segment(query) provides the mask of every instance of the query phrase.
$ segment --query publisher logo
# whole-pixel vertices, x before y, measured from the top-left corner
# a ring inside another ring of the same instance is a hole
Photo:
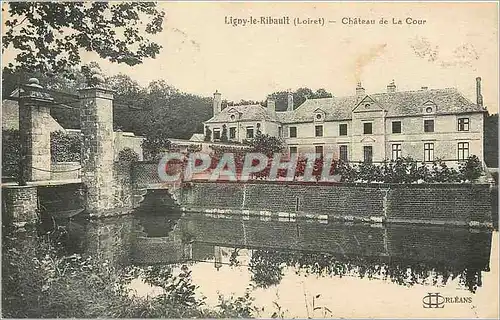
[[[445,298],[438,293],[428,293],[422,300],[424,309],[425,308],[444,308]]]
[[[472,297],[447,296],[443,296],[439,293],[428,293],[427,295],[423,297],[422,301],[424,309],[425,308],[444,308],[445,304],[469,303],[472,303]]]

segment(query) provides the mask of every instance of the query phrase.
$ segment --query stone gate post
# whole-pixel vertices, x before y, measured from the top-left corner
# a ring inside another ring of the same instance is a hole
[[[47,93],[43,92],[43,88],[39,83],[38,79],[32,78],[28,80],[28,84],[23,87],[19,94],[19,130],[21,143],[20,154],[20,175],[19,179],[20,185],[25,185],[27,181],[31,181],[50,180],[51,159],[50,138],[50,131],[47,126],[48,121],[50,117],[50,106],[53,102],[53,98]]]
[[[79,90],[80,101],[81,105],[80,117],[81,121],[81,131],[83,135],[81,154],[82,176],[82,182],[87,190],[87,200],[86,198],[87,211],[93,216],[103,216],[107,215],[106,211],[113,208],[113,164],[114,160],[113,131],[113,91],[105,87],[102,83],[102,76],[98,75],[93,75],[98,77],[96,84],[83,89]]]

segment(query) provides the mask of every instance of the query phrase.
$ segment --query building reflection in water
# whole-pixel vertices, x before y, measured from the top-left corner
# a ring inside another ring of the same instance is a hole
[[[143,265],[213,263],[215,273],[222,268],[240,267],[249,269],[253,285],[264,288],[279,284],[286,268],[293,268],[297,274],[312,274],[324,277],[354,276],[369,279],[384,279],[400,285],[411,286],[417,284],[444,285],[450,280],[458,278],[461,286],[474,293],[481,284],[481,273],[489,271],[492,232],[440,226],[350,224],[299,220],[291,221],[254,218],[244,219],[238,216],[212,216],[190,213],[182,215],[179,211],[170,211],[158,214],[138,212],[134,215],[95,220],[71,220],[68,224],[66,241],[74,252],[84,252],[113,263]]]
[[[491,232],[438,226],[350,224],[331,222],[327,224],[302,220],[292,221],[263,221],[258,218],[243,219],[235,216],[216,217],[189,213],[178,219],[169,219],[164,216],[135,216],[142,228],[143,235],[131,255],[134,264],[197,262],[212,262],[217,269],[234,266],[248,267],[255,285],[265,288],[279,283],[285,267],[292,267],[299,273],[326,276],[355,276],[371,279],[386,279],[398,284],[409,286],[416,284],[444,285],[448,280],[458,278],[461,284],[473,293],[481,284],[481,272],[489,270],[491,242]],[[172,230],[166,235],[160,236],[158,230]]]

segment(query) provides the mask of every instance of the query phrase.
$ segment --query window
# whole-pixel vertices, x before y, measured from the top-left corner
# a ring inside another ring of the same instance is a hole
[[[370,122],[368,122],[363,124],[363,133],[366,134],[372,134],[372,123]]]
[[[347,136],[347,124],[339,124],[339,135],[342,136]]]
[[[434,161],[434,143],[424,143],[424,161],[426,162],[430,162]]]
[[[319,125],[315,126],[315,136],[318,137],[322,137],[323,135],[323,127],[322,125]]]
[[[433,112],[433,108],[431,107],[427,107],[426,109],[426,113],[432,113]]]
[[[458,145],[458,160],[461,161],[467,160],[469,156],[469,143],[467,142],[459,142]]]
[[[372,146],[364,146],[363,149],[364,158],[364,162],[368,164],[371,164],[373,159],[373,150]]]
[[[397,160],[397,159],[402,157],[402,153],[401,144],[392,144],[392,160]]]
[[[283,133],[283,128],[282,127],[278,127],[278,136],[281,137],[282,137]]]
[[[341,145],[339,148],[339,150],[340,160],[346,162],[348,161],[348,150],[347,145]]]
[[[234,114],[230,116],[230,119],[234,121],[236,117],[235,116]]]
[[[321,120],[322,118],[322,114],[318,113],[317,115],[316,113],[316,118],[317,120]]]
[[[221,136],[221,132],[220,129],[214,129],[213,134],[214,136],[214,140],[220,140]]]
[[[434,132],[434,120],[424,120],[424,132]]]
[[[392,133],[401,133],[401,121],[395,121],[393,122],[392,123]]]
[[[289,149],[289,154],[297,154],[297,147],[293,146],[290,146]]]
[[[251,139],[254,138],[254,128],[252,127],[247,127],[246,130],[246,137],[247,139]]]
[[[459,118],[458,121],[458,131],[469,131],[469,118]]]
[[[315,152],[316,154],[320,154],[320,156],[323,156],[323,146],[315,146]]]
[[[295,127],[289,127],[289,136],[290,138],[294,138],[297,137],[297,128]]]
[[[236,137],[236,127],[230,127],[229,132],[229,138],[231,139],[235,139]]]

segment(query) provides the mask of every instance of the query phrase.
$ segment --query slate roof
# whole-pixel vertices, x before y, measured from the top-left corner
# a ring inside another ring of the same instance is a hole
[[[367,95],[364,99],[370,98],[383,109],[387,111],[387,116],[390,117],[416,115],[422,114],[422,106],[427,102],[433,102],[436,106],[436,114],[452,114],[474,112],[485,112],[486,109],[477,105],[466,98],[454,88],[449,88],[445,89],[429,89],[423,90],[388,93],[379,93]],[[294,111],[277,112],[277,116],[280,122],[286,123],[303,122],[310,122],[314,120],[315,112],[318,108],[325,112],[325,121],[351,119],[352,110],[357,106],[356,96],[349,96],[347,97],[341,97],[314,99],[307,100]]]
[[[206,123],[230,122],[233,121],[230,117],[233,114],[239,114],[238,121],[277,121],[276,115],[271,112],[269,112],[267,108],[260,105],[259,103],[255,105],[248,105],[232,106],[228,106],[222,110],[219,114],[206,121]]]
[[[284,123],[310,122],[314,120],[315,113],[319,109],[325,113],[324,121],[343,120],[349,120],[352,116],[352,111],[357,105],[357,100],[356,96],[348,96],[346,97],[340,97],[313,99],[308,99],[296,109],[292,111],[279,111],[274,114],[268,111],[268,109],[260,105],[251,105],[229,106],[222,110],[220,114],[209,119],[206,123],[231,122],[230,115],[236,112],[240,115],[238,121],[278,121]],[[422,106],[428,102],[430,102],[436,105],[436,114],[454,114],[474,112],[486,112],[485,108],[479,106],[463,96],[456,88],[447,88],[445,89],[425,89],[414,91],[407,91],[388,93],[378,93],[366,95],[363,99],[371,99],[381,108],[387,111],[386,117],[409,116],[422,114],[423,110]]]
[[[203,133],[199,134],[201,133],[196,133],[194,134],[193,134],[189,140],[189,141],[202,142],[204,141],[204,137],[205,137]]]

